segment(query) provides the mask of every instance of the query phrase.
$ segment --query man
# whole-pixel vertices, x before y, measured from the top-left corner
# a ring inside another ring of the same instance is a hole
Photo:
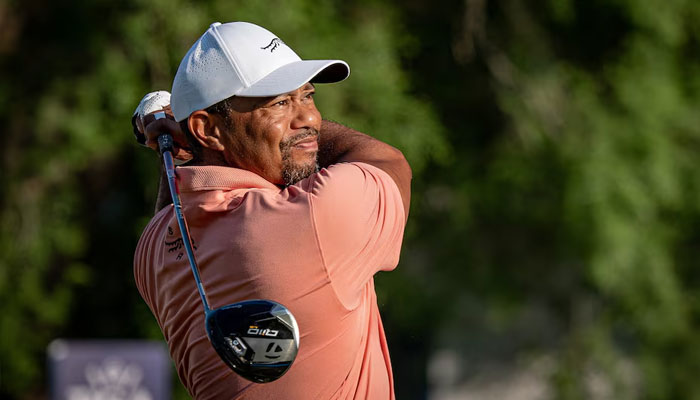
[[[178,247],[179,232],[171,206],[161,209],[146,227],[136,250],[134,268],[137,287],[158,321],[183,384],[195,399],[394,399],[391,363],[374,291],[373,275],[380,270],[392,270],[397,264],[409,205],[411,170],[402,154],[392,147],[363,134],[322,119],[313,102],[314,83],[340,82],[350,74],[346,63],[335,60],[303,61],[281,40],[261,27],[246,23],[213,24],[185,55],[174,80],[171,106],[175,121],[163,118],[145,126],[147,144],[154,148],[159,133],[170,132],[180,145],[179,154],[188,153],[192,160],[178,169],[178,182],[200,269],[201,278],[212,308],[248,299],[270,299],[285,305],[295,316],[300,329],[300,349],[294,364],[284,376],[268,384],[254,384],[235,375],[218,357],[208,341],[204,328],[204,314],[188,262]]]

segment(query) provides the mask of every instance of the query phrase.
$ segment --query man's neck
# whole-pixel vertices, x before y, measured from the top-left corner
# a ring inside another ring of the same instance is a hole
[[[216,166],[237,167],[227,162],[222,152],[218,151],[214,151],[209,149],[203,148],[200,152],[193,160],[187,163],[188,166]]]

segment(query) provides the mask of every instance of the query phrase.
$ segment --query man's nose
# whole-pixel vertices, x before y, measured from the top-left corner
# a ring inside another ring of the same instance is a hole
[[[294,108],[295,115],[291,125],[291,129],[297,129],[311,127],[317,127],[320,119],[320,114],[314,105],[305,104],[301,103],[295,103]]]

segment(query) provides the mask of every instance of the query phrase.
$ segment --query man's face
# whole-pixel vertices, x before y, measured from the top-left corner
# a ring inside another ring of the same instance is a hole
[[[260,175],[272,183],[289,185],[307,177],[318,169],[317,162],[318,144],[321,121],[321,116],[314,103],[313,97],[315,90],[312,84],[308,83],[297,90],[274,97],[259,98],[234,97],[229,123],[224,123],[223,130],[224,156],[228,165],[252,171]]]

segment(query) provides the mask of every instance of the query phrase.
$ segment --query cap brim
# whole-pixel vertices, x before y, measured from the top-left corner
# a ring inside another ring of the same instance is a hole
[[[339,82],[347,78],[350,72],[348,64],[340,60],[303,60],[290,63],[279,68],[253,84],[249,87],[243,89],[234,95],[242,97],[262,97],[275,96],[295,90],[302,86],[308,82],[317,83],[330,83]]]

